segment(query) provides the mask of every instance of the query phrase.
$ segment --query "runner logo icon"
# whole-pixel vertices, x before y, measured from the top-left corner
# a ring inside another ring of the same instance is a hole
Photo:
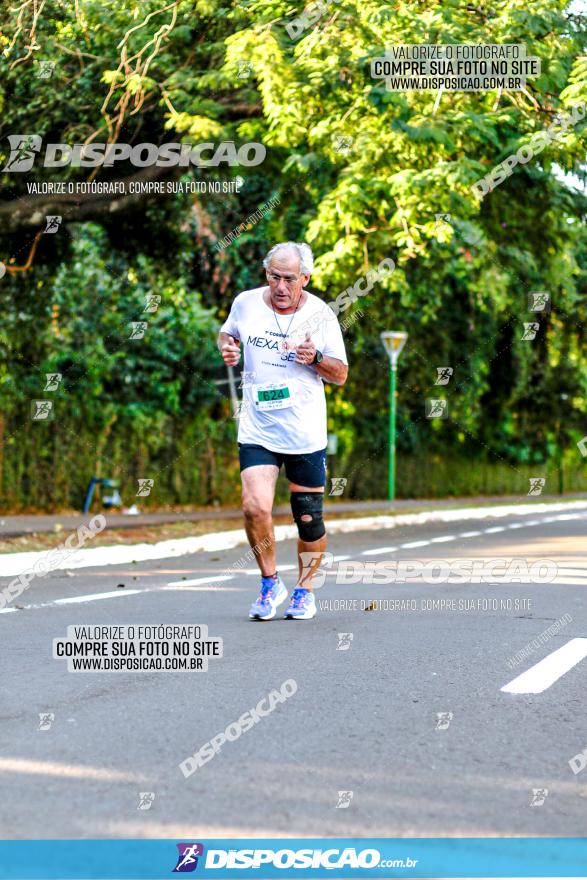
[[[42,137],[36,134],[8,135],[11,152],[8,160],[2,171],[31,171],[37,154],[40,150],[42,145]]]
[[[173,872],[192,872],[196,869],[198,862],[198,857],[203,855],[204,847],[203,843],[180,843],[176,845],[178,849],[178,860]]]

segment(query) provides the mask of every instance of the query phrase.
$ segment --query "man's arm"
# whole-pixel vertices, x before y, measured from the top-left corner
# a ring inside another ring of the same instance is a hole
[[[240,341],[226,332],[220,331],[217,340],[217,345],[225,363],[229,366],[236,366],[240,359]]]
[[[348,374],[348,366],[338,359],[330,356],[324,355],[320,364],[314,364],[315,368],[319,375],[327,381],[341,386],[345,384]]]
[[[220,352],[225,344],[230,344],[234,343],[235,339],[232,335],[224,331],[220,331],[218,335],[217,342],[217,346]]]
[[[314,366],[319,375],[324,379],[329,382],[340,385],[344,385],[348,375],[348,366],[339,359],[328,355],[324,355],[320,364],[312,364],[316,351],[316,347],[314,343],[311,339],[310,332],[307,332],[305,340],[300,345],[296,346],[296,355],[295,362],[310,366]]]

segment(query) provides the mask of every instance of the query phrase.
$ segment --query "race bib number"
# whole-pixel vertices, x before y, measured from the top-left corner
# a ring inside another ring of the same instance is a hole
[[[255,408],[260,411],[264,411],[282,409],[292,406],[293,402],[293,389],[290,383],[271,383],[267,384],[258,384],[253,386],[253,399]]]

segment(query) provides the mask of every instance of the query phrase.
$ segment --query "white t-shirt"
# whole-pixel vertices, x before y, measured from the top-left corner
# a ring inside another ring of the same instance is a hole
[[[282,342],[286,337],[290,345],[300,344],[308,331],[317,350],[348,364],[342,335],[338,321],[332,310],[316,296],[306,291],[307,299],[296,313],[276,314],[263,298],[264,287],[241,292],[234,299],[230,313],[221,330],[239,339],[244,356],[242,388],[243,404],[239,421],[238,442],[258,444],[271,451],[295,454],[313,452],[327,447],[326,403],[323,380],[314,366],[295,363],[295,350],[282,350]]]

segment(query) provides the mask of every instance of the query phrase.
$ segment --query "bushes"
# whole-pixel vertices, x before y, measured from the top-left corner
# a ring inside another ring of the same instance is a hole
[[[168,505],[208,505],[217,500],[224,504],[236,503],[240,483],[234,424],[231,418],[213,422],[208,416],[195,414],[184,424],[168,418],[163,425],[144,430],[121,423],[113,427],[98,452],[96,437],[88,426],[72,420],[37,422],[25,433],[17,430],[4,447],[0,480],[0,506],[3,513],[81,509],[89,481],[93,475],[120,480],[120,494],[126,507],[134,503],[143,509]],[[136,498],[140,479],[155,480],[149,496]],[[13,425],[5,422],[5,434],[9,435]]]
[[[11,279],[6,297],[15,299],[7,311],[21,315],[18,332],[6,335],[2,381],[4,446],[0,470],[0,503],[3,509],[79,507],[91,475],[121,478],[125,496],[134,497],[138,478],[160,476],[152,496],[156,503],[207,503],[219,493],[211,461],[234,444],[235,427],[215,381],[221,361],[215,345],[218,325],[212,310],[202,308],[199,295],[188,290],[180,269],[175,275],[142,253],[133,258],[113,249],[103,228],[94,224],[79,226],[70,252],[51,277],[47,267],[35,268],[24,289]],[[35,421],[31,417],[31,401],[42,399],[52,401],[52,419]],[[50,386],[46,378],[50,373],[54,378]]]

